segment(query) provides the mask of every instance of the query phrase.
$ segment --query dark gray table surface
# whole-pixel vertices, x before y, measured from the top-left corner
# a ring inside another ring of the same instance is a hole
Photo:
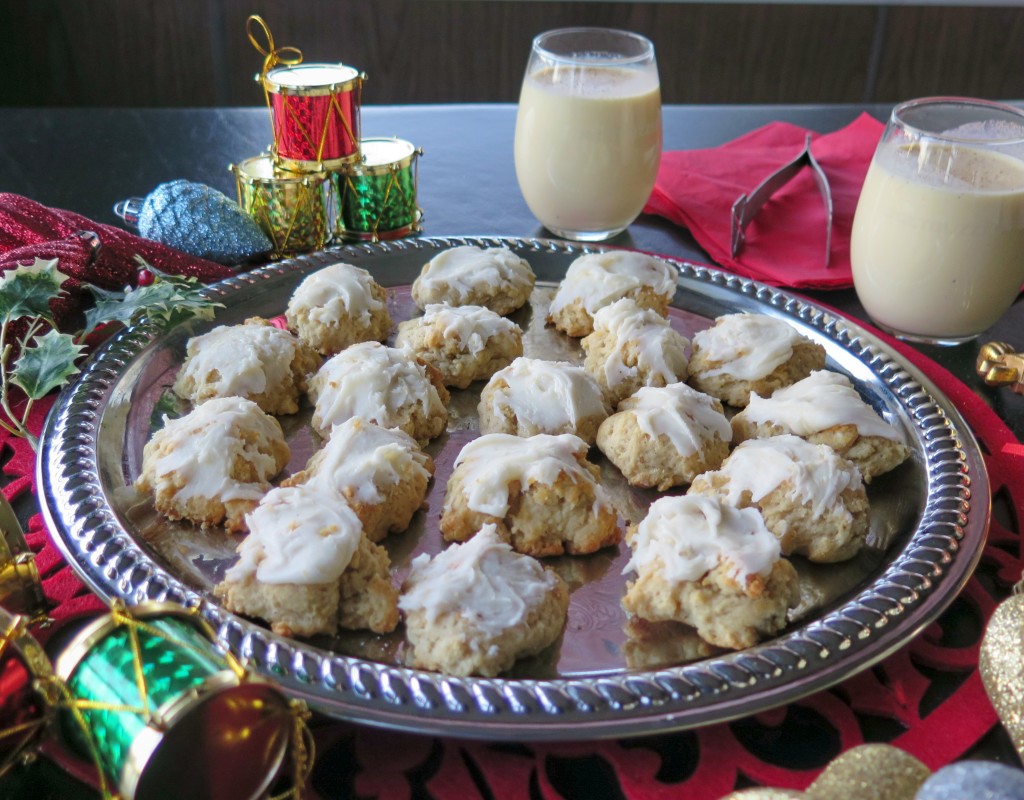
[[[234,197],[234,179],[227,166],[266,150],[272,137],[266,108],[235,109],[5,109],[0,116],[0,191],[22,194],[50,206],[73,210],[102,223],[120,223],[111,208],[118,200],[146,194],[161,182],[181,178],[206,183]],[[424,235],[547,235],[531,215],[518,191],[513,164],[514,105],[363,107],[364,136],[396,135],[424,149],[420,165],[419,201],[425,212]],[[664,112],[665,150],[713,147],[774,120],[785,120],[822,133],[839,129],[865,111],[882,120],[888,115],[889,107],[821,106],[665,107]],[[963,380],[1010,425],[1018,438],[1024,437],[1024,398],[1006,389],[987,388],[975,375],[974,363],[980,341],[1003,340],[1024,351],[1024,301],[1019,296],[1009,313],[977,343],[951,348],[925,347],[919,348]],[[687,231],[657,217],[642,217],[611,243],[698,261],[709,260]],[[14,790],[46,784],[48,791],[31,789],[36,797],[90,797],[49,772],[41,781],[31,772]],[[970,755],[997,758],[1014,764],[1016,757],[1007,736],[997,727]],[[865,315],[852,289],[803,293],[863,319]]]
[[[234,197],[234,179],[227,166],[263,152],[272,141],[269,114],[265,108],[224,109],[5,109],[0,118],[0,190],[20,193],[47,205],[73,210],[99,222],[120,223],[111,208],[119,199],[144,195],[164,181],[181,178],[206,183]],[[514,104],[484,105],[365,106],[362,121],[364,136],[399,136],[421,147],[419,201],[425,213],[424,235],[496,235],[543,236],[547,233],[532,217],[518,190],[513,161]],[[664,109],[665,150],[705,148],[721,144],[773,120],[785,120],[822,133],[839,129],[865,111],[882,120],[888,115],[889,106],[669,106]],[[975,377],[974,364],[980,342],[1004,340],[1024,351],[1024,300],[1018,299],[1011,311],[979,342],[954,348],[921,347],[922,351],[963,379],[1009,424],[1019,438],[1024,437],[1024,398],[1005,389],[990,389]],[[643,216],[612,243],[706,262],[707,257],[686,230],[658,217]],[[863,319],[864,313],[852,290],[804,293]]]

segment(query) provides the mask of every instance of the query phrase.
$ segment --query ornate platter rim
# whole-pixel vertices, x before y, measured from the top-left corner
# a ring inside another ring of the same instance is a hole
[[[331,653],[297,640],[286,639],[223,610],[153,562],[120,521],[106,495],[98,451],[100,425],[112,386],[123,377],[135,357],[164,334],[146,322],[118,333],[95,354],[76,383],[61,393],[45,425],[36,474],[44,516],[60,550],[87,584],[105,599],[170,601],[199,607],[225,647],[316,709],[335,717],[406,731],[495,740],[577,740],[651,734],[725,721],[781,705],[833,685],[889,655],[935,620],[964,587],[980,557],[990,520],[989,485],[982,455],[970,429],[952,404],[923,374],[865,329],[807,300],[775,288],[709,267],[669,258],[680,270],[680,289],[726,302],[737,310],[763,310],[816,330],[832,350],[862,365],[911,418],[927,486],[924,510],[905,546],[870,585],[812,621],[756,647],[676,667],[603,676],[548,680],[455,678]],[[385,265],[395,254],[424,253],[423,262],[434,252],[457,245],[508,246],[520,251],[570,256],[607,249],[541,239],[506,237],[432,237],[344,247],[275,263],[230,278],[207,289],[213,299],[226,300],[311,271],[340,258],[365,267]]]

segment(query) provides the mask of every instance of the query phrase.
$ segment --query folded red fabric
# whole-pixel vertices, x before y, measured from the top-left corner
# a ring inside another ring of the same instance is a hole
[[[660,215],[686,227],[714,261],[733,272],[778,286],[813,288],[839,288],[852,286],[849,249],[852,220],[864,178],[884,125],[865,113],[842,130],[820,135],[788,123],[774,122],[715,149],[664,152],[655,186],[644,212]],[[746,241],[737,258],[730,256],[731,206],[741,194],[749,194],[768,176],[797,156],[802,151],[807,133],[812,133],[812,152],[829,180],[834,208],[830,266],[824,267],[826,215],[822,199],[809,167],[773,195],[747,228]]]
[[[73,279],[63,287],[69,292],[65,299],[52,305],[58,323],[77,311],[82,298],[79,285],[90,284],[110,290],[119,290],[127,285],[136,286],[139,266],[135,259],[136,254],[162,272],[193,277],[203,282],[213,282],[233,275],[234,271],[222,265],[186,254],[116,227],[95,222],[74,212],[50,208],[23,196],[0,192],[0,274],[23,264],[31,264],[34,258],[59,260],[59,271]]]

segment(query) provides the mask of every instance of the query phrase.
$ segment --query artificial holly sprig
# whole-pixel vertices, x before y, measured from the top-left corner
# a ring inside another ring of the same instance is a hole
[[[51,301],[67,296],[63,284],[69,277],[59,272],[57,260],[35,259],[33,264],[8,271],[0,278],[0,406],[0,426],[14,435],[26,438],[35,450],[38,440],[26,427],[33,403],[70,381],[80,370],[78,362],[86,348],[86,338],[102,327],[112,323],[131,324],[145,317],[167,328],[189,319],[211,319],[218,305],[201,294],[203,287],[196,279],[162,273],[137,256],[140,265],[138,287],[115,292],[88,285],[96,301],[86,312],[85,328],[75,333],[59,332],[50,307]],[[16,415],[11,402],[11,386],[18,386],[26,396],[26,403]],[[15,344],[10,341],[12,323],[25,319],[25,333],[15,339],[19,357],[12,361]]]

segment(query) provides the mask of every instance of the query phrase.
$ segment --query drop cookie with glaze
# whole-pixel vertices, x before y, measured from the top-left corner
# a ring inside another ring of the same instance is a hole
[[[494,525],[486,525],[463,544],[453,544],[432,559],[424,553],[413,560],[399,600],[409,645],[408,666],[461,676],[474,675],[493,677],[509,669],[518,659],[539,654],[558,639],[566,623],[570,593],[562,580],[532,557],[515,552],[498,534]]]
[[[739,649],[750,647],[763,639],[777,634],[786,626],[788,610],[796,606],[800,598],[799,580],[795,568],[781,556],[778,539],[767,529],[759,512],[755,508],[735,509],[716,497],[688,496],[662,498],[653,503],[646,518],[626,533],[632,556],[624,571],[636,572],[636,579],[629,583],[621,605],[629,613],[652,623],[674,621],[692,626],[705,641],[720,648]]]
[[[558,288],[549,308],[548,319],[557,329],[573,337],[583,337],[593,332],[593,317],[598,310],[624,297],[632,298],[640,307],[652,309],[662,317],[666,315],[669,304],[675,295],[678,277],[676,268],[664,260],[636,252],[623,250],[582,255],[572,262]]]
[[[835,562],[849,559],[859,552],[869,532],[869,504],[864,484],[858,468],[826,445],[816,445],[791,434],[744,441],[730,453],[720,469],[699,475],[688,490],[689,494],[717,495],[736,508],[755,507],[760,511],[768,528],[779,539],[783,555],[800,554],[815,562]]]
[[[790,385],[825,367],[826,355],[824,348],[801,334],[784,320],[765,315],[741,313],[718,317],[713,327],[697,332],[692,339],[693,351],[689,367],[690,385],[735,407],[746,407],[752,392],[766,397],[779,388]]]
[[[311,484],[274,488],[248,517],[249,534],[237,547],[238,558],[213,591],[230,612],[266,619],[275,633],[288,636],[307,636],[336,633],[338,627],[386,633],[398,625],[397,591],[389,579],[390,560],[385,549],[367,540],[355,511]]]
[[[464,245],[440,252],[426,263],[412,285],[412,297],[421,310],[432,304],[465,305],[483,306],[503,316],[511,313],[527,303],[534,287],[535,275],[528,261],[506,247],[483,248],[471,245]]]
[[[790,386],[778,390],[766,398],[753,394],[747,407],[732,418],[733,442],[738,443],[748,439],[775,436],[785,433],[794,434],[813,443],[827,445],[859,468],[865,482],[893,469],[909,457],[909,451],[899,430],[885,421],[872,407],[865,402],[845,375],[829,371],[814,371],[806,378]]]
[[[423,316],[400,323],[394,344],[434,367],[439,371],[446,386],[464,389],[476,380],[485,380],[523,354],[522,330],[515,323],[482,306],[453,306],[432,304],[425,307]]]
[[[478,407],[479,424],[481,433],[506,433],[522,436],[530,436],[542,433],[550,434],[571,433],[593,444],[599,426],[606,418],[609,410],[601,386],[582,367],[566,362],[519,357],[507,367],[495,373],[482,390]]]
[[[448,482],[440,526],[443,537],[449,541],[466,541],[486,524],[494,524],[499,535],[517,551],[536,556],[590,553],[618,542],[621,536],[616,511],[600,482],[598,468],[587,460],[588,447],[585,441],[571,434],[553,435],[542,434],[526,438],[503,434],[486,434],[468,443],[457,457],[454,470]]]
[[[270,480],[284,468],[291,455],[279,422],[251,401],[239,397],[211,398],[179,419],[165,419],[164,424],[144,446],[141,472],[135,482],[136,489],[153,494],[156,510],[171,520],[185,520],[204,527],[222,524],[230,531],[245,530],[244,518],[271,488]]]
[[[186,346],[186,358],[172,388],[176,394],[197,404],[219,397],[242,397],[254,402],[264,411],[271,414],[292,414],[298,411],[302,392],[306,391],[309,377],[320,367],[320,359],[316,353],[292,334],[259,318],[251,318],[241,325],[219,326],[205,334],[189,339]]]
[[[387,307],[387,291],[376,282],[367,270],[340,262],[319,269],[304,279],[290,297],[285,314],[289,329],[310,347],[325,356],[330,356],[355,343],[366,341],[383,341],[389,333],[393,323]]]

